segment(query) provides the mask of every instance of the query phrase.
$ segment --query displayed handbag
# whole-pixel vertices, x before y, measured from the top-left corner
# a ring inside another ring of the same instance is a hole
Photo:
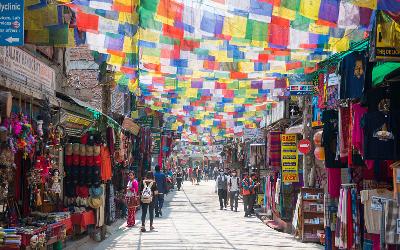
[[[136,194],[132,195],[134,196],[125,196],[125,198],[126,204],[128,208],[134,207],[138,207],[140,204],[140,197]]]

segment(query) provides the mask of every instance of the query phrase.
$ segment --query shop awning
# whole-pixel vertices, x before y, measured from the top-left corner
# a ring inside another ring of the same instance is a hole
[[[56,92],[56,96],[61,99],[74,103],[79,106],[84,108],[91,112],[94,116],[95,118],[101,115],[107,118],[107,121],[108,125],[114,127],[114,128],[123,129],[116,121],[107,115],[103,113],[89,104],[78,99],[64,94],[59,92]]]
[[[386,76],[392,73],[397,72],[398,69],[400,69],[400,63],[392,62],[387,62],[385,63],[374,67],[372,74],[372,84],[374,87],[379,85],[383,82],[384,82]],[[400,76],[400,71],[398,73]]]

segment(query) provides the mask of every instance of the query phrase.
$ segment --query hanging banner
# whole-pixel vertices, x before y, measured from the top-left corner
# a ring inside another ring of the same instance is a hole
[[[137,122],[142,126],[140,127],[151,127],[149,128],[153,127],[153,116],[144,116],[140,118],[139,118]]]
[[[386,13],[382,11],[378,11],[376,18],[376,23],[374,29],[374,36],[371,36],[371,59],[378,61],[400,61],[400,23],[396,22],[391,16]]]
[[[159,131],[152,131],[151,134],[152,143],[151,148],[151,154],[156,155],[158,155],[160,153],[161,143],[161,132]]]
[[[288,183],[299,182],[298,165],[298,157],[297,138],[297,134],[281,134],[281,154],[282,174],[282,178],[284,183]]]

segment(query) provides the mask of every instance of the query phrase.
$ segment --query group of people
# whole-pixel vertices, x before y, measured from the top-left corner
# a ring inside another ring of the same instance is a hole
[[[131,227],[135,226],[135,217],[137,206],[141,206],[142,211],[141,222],[141,231],[146,233],[146,226],[145,228],[147,212],[149,214],[150,226],[150,230],[154,230],[154,213],[156,217],[162,217],[162,210],[164,202],[164,195],[166,195],[168,191],[167,184],[167,178],[165,174],[161,170],[159,166],[156,166],[155,173],[148,171],[145,176],[143,180],[139,183],[135,177],[134,172],[129,172],[129,178],[128,183],[126,189],[126,199],[134,198],[138,198],[138,202],[134,205],[128,206],[127,227]]]
[[[249,174],[245,173],[242,180],[237,176],[237,172],[234,170],[232,171],[220,169],[218,174],[216,178],[215,177],[216,182],[215,191],[218,195],[219,200],[220,210],[226,209],[229,201],[231,211],[238,212],[238,201],[240,190],[242,188],[242,192],[243,200],[245,217],[251,216],[254,212],[254,204],[256,204],[256,194],[260,184],[257,180],[256,174],[247,175]]]

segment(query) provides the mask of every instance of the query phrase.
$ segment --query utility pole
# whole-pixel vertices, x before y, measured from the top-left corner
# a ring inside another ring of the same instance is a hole
[[[312,132],[311,127],[312,114],[311,103],[311,97],[309,96],[305,96],[302,98],[303,114],[303,139],[311,139]],[[310,187],[314,186],[315,166],[310,155],[304,154],[303,157],[303,178],[304,186],[306,187]]]

